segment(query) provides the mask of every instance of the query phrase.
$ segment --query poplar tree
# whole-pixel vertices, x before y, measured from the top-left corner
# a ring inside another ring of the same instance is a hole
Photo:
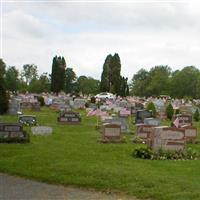
[[[8,97],[6,91],[5,76],[6,70],[6,66],[2,59],[0,59],[0,114],[3,114],[7,112],[8,108]]]
[[[52,65],[51,82],[51,91],[56,93],[57,94],[61,91],[65,89],[64,86],[65,88],[65,73],[66,63],[64,57],[60,57],[59,55],[59,57],[55,56],[53,59]]]
[[[103,71],[101,76],[100,89],[101,92],[109,92],[110,90],[111,81],[111,77],[110,64],[112,57],[113,56],[109,54],[106,58],[103,66]]]

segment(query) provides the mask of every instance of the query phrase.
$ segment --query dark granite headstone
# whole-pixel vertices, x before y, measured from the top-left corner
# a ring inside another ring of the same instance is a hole
[[[60,116],[58,118],[58,122],[60,122],[66,124],[80,124],[81,120],[80,114],[75,112],[70,111],[68,112],[60,113]]]
[[[143,124],[144,122],[144,118],[151,118],[152,117],[152,113],[146,110],[138,110],[136,113],[135,120],[135,124]]]
[[[35,126],[37,125],[37,121],[36,116],[32,115],[22,115],[20,116],[19,117],[19,123],[24,124],[22,125]]]
[[[27,133],[24,130],[23,132],[23,128],[21,124],[17,123],[0,123],[0,142],[9,142],[7,143],[12,142],[27,142],[29,141],[29,137]]]

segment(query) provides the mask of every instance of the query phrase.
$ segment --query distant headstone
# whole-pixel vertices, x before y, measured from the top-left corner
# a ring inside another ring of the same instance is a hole
[[[185,125],[185,126],[180,127],[183,128],[185,131],[185,137],[187,142],[193,142],[196,138],[197,140],[197,128],[195,127]]]
[[[104,124],[103,123],[102,132],[102,142],[104,142],[121,141],[121,129],[120,125],[115,124],[111,124],[108,123]]]
[[[14,99],[11,100],[9,104],[9,107],[8,114],[13,115],[19,115],[17,114],[21,113],[20,101],[14,98]]]
[[[32,104],[33,103],[29,102],[23,101],[25,102],[21,102],[21,104],[20,104],[22,109],[31,109],[32,108]]]
[[[135,126],[137,127],[136,130],[137,136],[142,139],[146,141],[149,139],[151,139],[152,128],[157,127],[154,125],[149,125],[139,124]]]
[[[161,121],[159,119],[153,118],[144,118],[144,123],[145,125],[149,125],[160,126],[161,125]]]
[[[51,135],[53,130],[51,127],[43,126],[35,126],[37,127],[32,127],[31,130],[34,136],[35,135],[43,135],[41,136],[47,135]]]
[[[128,110],[120,110],[119,113],[119,117],[126,117],[126,118],[130,116],[131,114],[132,113]]]
[[[80,124],[81,120],[80,114],[75,112],[70,111],[68,112],[61,113],[59,117],[58,118],[58,122],[60,122],[66,124],[75,124],[73,125],[77,124]]]
[[[24,131],[23,132],[23,128],[21,124],[15,123],[0,123],[0,142],[9,142],[7,143],[12,142],[13,143],[17,142],[21,143],[25,142],[29,142],[29,138],[28,134]]]
[[[94,103],[89,103],[88,108],[95,109],[97,109],[97,105]]]
[[[38,102],[34,102],[33,104],[32,102],[32,106],[31,110],[34,111],[40,111],[40,103]]]
[[[192,126],[192,115],[183,114],[181,115],[173,116],[172,121],[174,126],[179,127],[181,127],[185,125],[190,126]]]
[[[124,133],[128,133],[130,132],[129,127],[129,126],[128,122],[126,118],[116,117],[110,117],[109,119],[109,117],[105,119],[104,122],[106,123],[118,125],[121,127],[121,132]]]
[[[135,124],[143,124],[144,122],[144,118],[151,118],[152,117],[152,113],[146,110],[138,110],[136,113],[135,120]]]
[[[137,114],[135,113],[139,110],[143,110],[144,109],[144,105],[140,103],[136,103],[135,106],[131,106],[131,114],[134,114],[132,115]]]
[[[19,123],[20,123],[24,125],[33,126],[37,125],[37,121],[36,116],[32,115],[21,115],[21,117],[20,115],[18,119]]]
[[[70,105],[60,105],[59,108],[60,112],[62,112],[62,113],[71,111],[72,109]]]
[[[74,100],[74,106],[73,104],[74,109],[80,109],[85,108],[86,99],[80,99],[78,98]]]

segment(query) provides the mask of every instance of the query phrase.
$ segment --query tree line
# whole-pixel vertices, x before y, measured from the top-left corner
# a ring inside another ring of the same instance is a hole
[[[130,86],[131,90],[130,91],[132,95],[134,95],[144,97],[163,95],[168,95],[174,98],[196,98],[196,99],[200,98],[200,70],[198,69],[194,66],[189,66],[185,67],[181,70],[178,70],[172,71],[170,67],[161,65],[160,66],[156,66],[151,68],[149,71],[142,68],[134,75],[133,76]]]
[[[99,89],[100,81],[95,79],[91,77],[84,76],[84,75],[77,77],[76,73],[73,70],[73,68],[67,68],[64,57],[60,57],[54,56],[52,64],[52,73],[50,74],[46,73],[38,74],[38,67],[34,64],[27,64],[23,65],[23,69],[20,71],[14,66],[5,67],[6,65],[1,58],[0,61],[0,72],[2,79],[1,87],[2,85],[5,91],[9,91],[13,93],[21,92],[22,93],[28,92],[33,93],[51,92],[58,93],[62,91],[68,94],[69,93],[79,94],[80,93],[84,95],[96,94],[100,91]]]

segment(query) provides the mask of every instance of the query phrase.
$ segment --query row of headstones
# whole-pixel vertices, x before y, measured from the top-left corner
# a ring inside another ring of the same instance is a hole
[[[13,115],[17,115],[21,113],[23,112],[21,111],[23,108],[30,109],[33,111],[40,111],[40,103],[38,102],[20,102],[20,100],[14,98],[12,99],[11,100],[9,104],[9,107],[8,114]]]
[[[20,115],[18,121],[20,123],[0,123],[0,142],[29,142],[29,137],[26,131],[23,130],[23,125],[30,126],[34,126],[32,127],[31,128],[31,132],[32,130],[33,135],[48,135],[52,134],[53,131],[51,127],[43,126],[38,126],[37,120],[36,116],[32,115]],[[61,113],[61,114],[58,118],[58,122],[66,124],[78,124],[81,122],[81,118],[79,114],[80,113],[71,112],[64,112],[66,113]]]
[[[177,116],[174,116],[172,126],[174,127],[160,126],[152,124],[140,124],[136,125],[137,127],[137,136],[147,143],[149,147],[155,150],[161,149],[166,150],[181,150],[185,149],[187,141],[188,142],[194,142],[197,137],[197,128],[193,127],[192,124],[192,116],[188,115],[181,115]]]

